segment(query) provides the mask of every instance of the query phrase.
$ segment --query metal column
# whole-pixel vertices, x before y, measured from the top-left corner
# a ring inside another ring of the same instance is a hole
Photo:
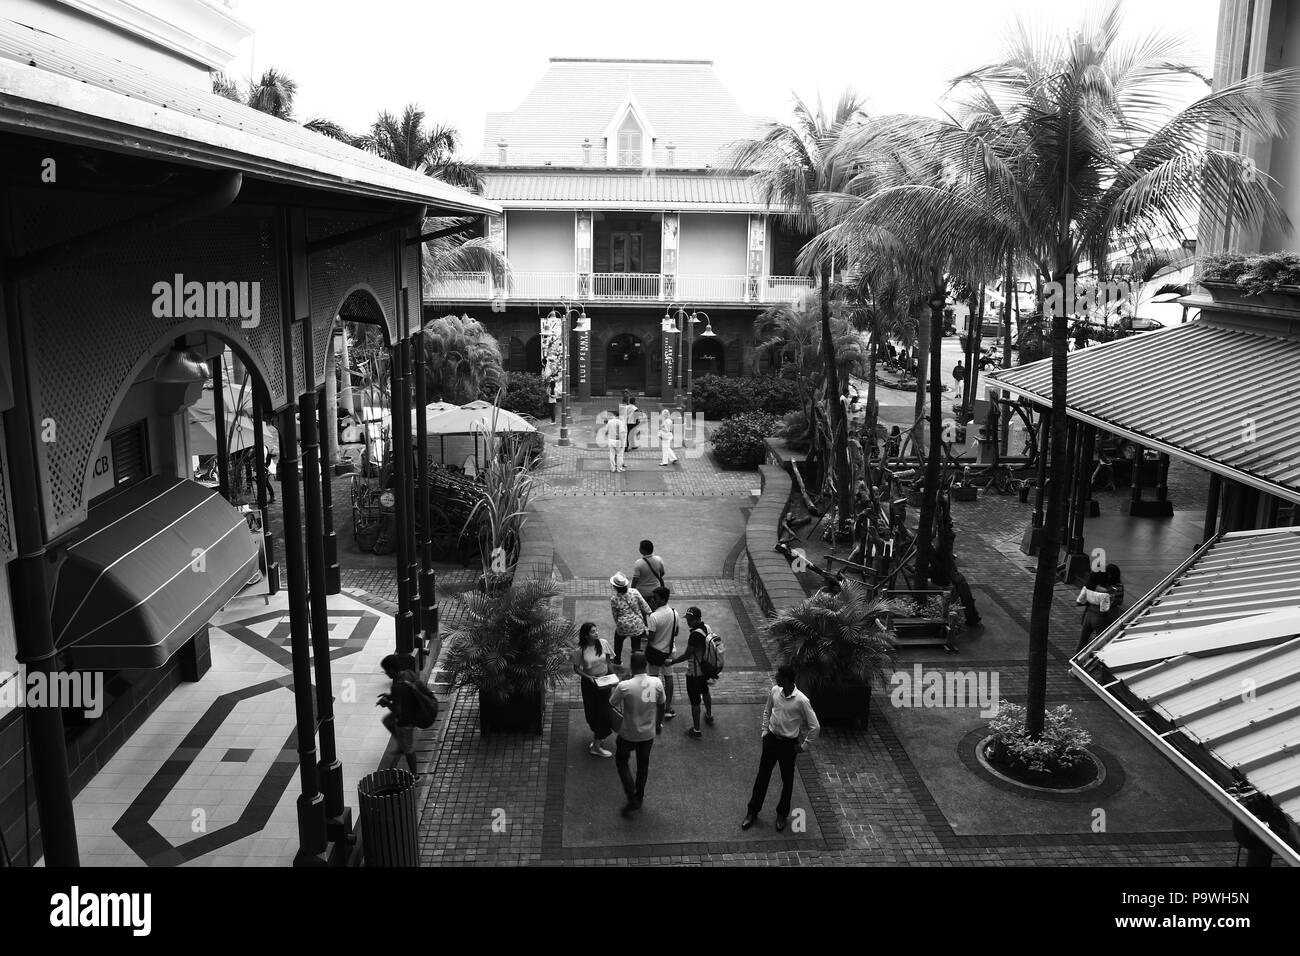
[[[268,511],[268,503],[269,477],[266,456],[263,415],[265,410],[256,387],[253,391],[252,407],[254,434],[254,452],[256,459],[257,500],[262,522],[262,529],[265,557],[265,572],[268,585],[268,593],[272,595],[278,593],[280,586],[279,568],[275,556],[275,538],[272,532]]]
[[[217,462],[220,495],[228,502],[231,498],[230,475],[225,410],[224,357],[224,352],[211,360],[210,364],[213,383],[213,396],[215,451]],[[235,412],[236,418],[239,412],[236,408]]]
[[[402,451],[406,430],[402,425],[404,417],[410,417],[406,407],[406,385],[403,371],[401,342],[390,346],[391,415],[392,419],[392,458],[394,479],[395,515],[396,526],[394,530],[396,549],[398,613],[396,617],[396,652],[410,654],[415,650],[415,638],[412,612],[409,602],[409,557],[407,550],[406,524],[410,517],[407,512],[406,487],[406,456]]]
[[[322,515],[326,594],[338,594],[341,590],[340,571],[332,499],[333,457],[322,454],[320,464],[321,511]],[[319,427],[323,432],[335,426],[336,421],[332,423],[327,412],[328,402],[319,400]],[[332,372],[327,372],[327,381],[332,378]]]
[[[297,801],[300,848],[294,864],[315,865],[328,846],[324,798],[320,792],[315,743],[315,716],[312,693],[311,638],[299,484],[298,433],[298,406],[293,401],[281,411],[279,420],[281,495],[285,530],[286,578],[290,616],[291,653],[301,791]],[[294,331],[304,334],[307,323],[297,318],[306,305],[305,217],[298,211],[281,213],[279,236],[280,281],[284,330],[284,371],[289,394],[294,391]],[[312,354],[308,341],[305,354]]]
[[[420,531],[418,544],[420,556],[419,593],[423,638],[426,643],[437,634],[436,578],[433,566],[430,508],[429,459],[427,446],[428,438],[426,413],[428,404],[424,331],[415,333],[416,360],[415,365],[417,476],[417,511]]]
[[[412,410],[411,390],[413,375],[411,341],[408,336],[401,341],[403,374],[406,385],[404,395],[403,416],[400,431],[406,464],[402,489],[406,497],[406,524],[398,530],[406,536],[408,569],[408,605],[411,609],[413,634],[422,635],[423,628],[421,603],[419,594],[420,562],[416,529],[417,522],[416,473],[411,422]],[[403,300],[404,306],[407,300],[404,294]],[[409,330],[409,314],[407,326]]]
[[[33,416],[24,331],[17,305],[17,283],[6,284],[3,302],[10,349],[14,408],[4,414],[8,464],[11,483],[13,527],[18,555],[9,565],[12,611],[18,660],[26,666],[28,674],[45,674],[47,682],[58,669],[47,596],[49,588],[39,467],[40,456]],[[26,723],[41,839],[46,865],[53,867],[78,867],[80,862],[62,712],[56,707],[25,707],[21,719]]]
[[[319,406],[316,391],[308,390],[300,398],[306,530],[312,646],[316,692],[317,728],[320,739],[319,774],[325,801],[325,817],[336,822],[345,814],[342,769],[336,750],[329,636],[329,622],[324,543],[323,539],[321,459],[318,429]],[[336,841],[347,833],[335,835]]]

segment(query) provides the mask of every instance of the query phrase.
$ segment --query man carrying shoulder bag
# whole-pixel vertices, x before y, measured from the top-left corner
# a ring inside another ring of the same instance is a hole
[[[661,705],[655,733],[661,733],[663,719],[671,719],[677,716],[672,706],[673,692],[673,680],[671,660],[679,627],[678,614],[668,604],[671,594],[667,587],[659,586],[652,591],[650,603],[653,610],[647,622],[648,630],[648,642],[646,653],[649,674],[660,678],[665,688],[665,703]]]

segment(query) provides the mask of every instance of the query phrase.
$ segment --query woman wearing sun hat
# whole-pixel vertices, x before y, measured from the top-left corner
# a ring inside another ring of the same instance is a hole
[[[612,616],[615,623],[615,646],[614,655],[616,666],[622,667],[622,650],[625,641],[631,637],[633,653],[639,651],[646,631],[646,619],[652,610],[639,591],[631,588],[628,578],[620,571],[609,579],[615,593],[610,598]]]

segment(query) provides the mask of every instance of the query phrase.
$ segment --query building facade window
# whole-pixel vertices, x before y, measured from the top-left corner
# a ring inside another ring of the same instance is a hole
[[[148,421],[143,419],[109,433],[95,466],[92,504],[125,487],[147,478],[150,474]]]
[[[616,150],[617,165],[634,167],[642,165],[643,132],[633,113],[629,112],[618,130]]]

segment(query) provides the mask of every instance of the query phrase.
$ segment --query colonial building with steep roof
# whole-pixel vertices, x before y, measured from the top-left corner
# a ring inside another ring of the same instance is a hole
[[[762,310],[811,286],[810,280],[793,274],[798,238],[786,232],[746,176],[719,173],[729,144],[762,135],[765,119],[744,113],[714,73],[711,60],[552,59],[544,75],[513,112],[488,114],[480,162],[487,198],[504,208],[504,215],[489,224],[489,234],[510,262],[510,274],[444,273],[425,293],[426,318],[461,310],[482,321],[500,340],[510,370],[541,372],[540,322],[553,310],[580,306],[591,319],[591,331],[571,334],[570,382],[581,398],[632,390],[673,400],[689,372],[739,375],[756,368],[752,322]]]

